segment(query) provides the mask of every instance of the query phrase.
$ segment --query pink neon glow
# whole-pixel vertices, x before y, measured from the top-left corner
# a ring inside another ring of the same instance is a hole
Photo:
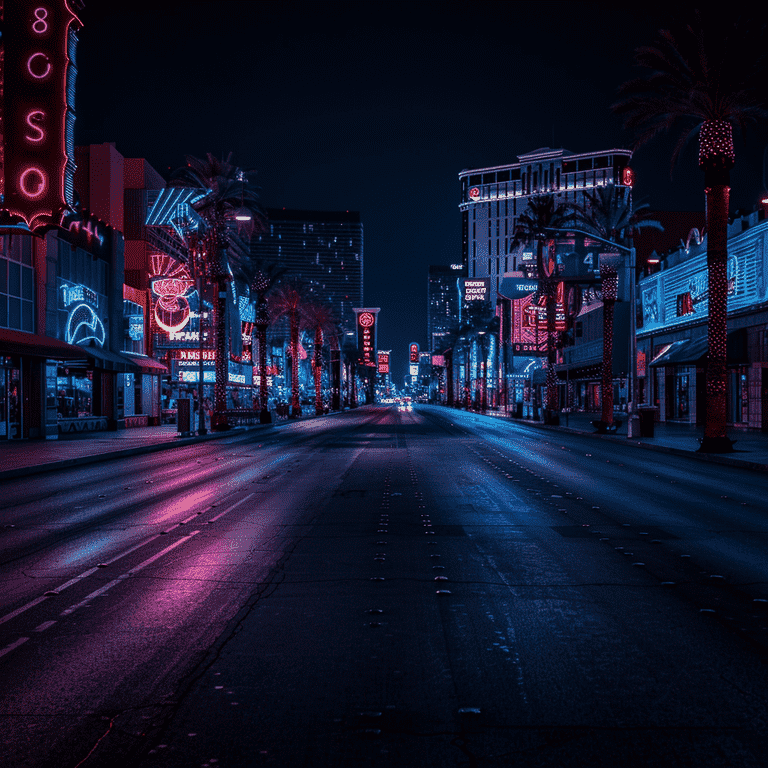
[[[44,79],[51,73],[52,66],[46,54],[40,52],[36,52],[30,56],[27,62],[27,68],[31,76],[37,79]],[[34,71],[32,67],[33,61],[39,57],[43,57],[45,64],[45,69],[39,74]]]
[[[185,296],[188,289],[194,284],[192,280],[176,277],[164,277],[152,281],[152,290],[159,297],[155,303],[154,314],[155,320],[158,326],[169,333],[180,331],[189,322],[190,308]],[[167,315],[171,318],[166,320]]]
[[[37,199],[43,196],[47,187],[47,176],[41,169],[34,167],[30,167],[21,173],[19,181],[19,187],[21,192],[28,198],[32,200]],[[36,176],[37,186],[34,188],[31,187],[30,179],[34,180]]]
[[[32,30],[37,34],[44,34],[48,29],[48,24],[46,20],[48,15],[48,10],[44,7],[38,7],[34,9],[34,16],[36,20],[32,24]]]
[[[25,120],[27,124],[33,131],[37,132],[37,136],[25,134],[25,139],[30,142],[37,143],[43,141],[46,136],[46,132],[32,120],[37,120],[41,121],[45,119],[46,115],[42,110],[32,110],[27,115]]]

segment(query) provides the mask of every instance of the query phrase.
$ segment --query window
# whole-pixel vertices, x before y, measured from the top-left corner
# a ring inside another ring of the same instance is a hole
[[[31,236],[19,235],[2,236],[2,246],[0,250],[0,326],[24,331],[34,333],[34,272],[32,266],[32,247]]]

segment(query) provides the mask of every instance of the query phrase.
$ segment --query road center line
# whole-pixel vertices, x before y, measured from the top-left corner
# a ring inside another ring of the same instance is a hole
[[[5,647],[4,649],[0,650],[0,657],[5,655],[21,645],[30,639],[27,637],[20,637],[18,640]]]
[[[161,557],[190,539],[201,531],[193,531],[188,535],[181,538],[167,547],[136,566],[124,574],[122,574],[105,585],[91,593],[78,603],[65,609],[59,616],[65,616],[86,605],[94,598],[104,594],[115,585],[134,575],[144,568],[157,560]]]

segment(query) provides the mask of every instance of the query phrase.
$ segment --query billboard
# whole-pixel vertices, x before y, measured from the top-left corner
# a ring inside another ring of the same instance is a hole
[[[377,354],[377,372],[385,376],[389,374],[390,370],[390,353],[387,351],[379,351]]]
[[[484,301],[489,299],[490,283],[490,278],[465,278],[463,281],[463,293],[465,302],[480,301]]]
[[[3,5],[3,26],[7,34],[2,35],[1,77],[0,90],[3,94],[2,111],[2,142],[0,192],[2,196],[0,206],[33,230],[41,226],[61,223],[62,215],[74,207],[74,106],[76,70],[74,62],[78,30],[83,26],[71,7],[77,3],[66,0],[51,0],[45,3],[15,0]]]
[[[409,344],[409,364],[419,364],[419,355],[420,349],[418,343],[413,342]]]

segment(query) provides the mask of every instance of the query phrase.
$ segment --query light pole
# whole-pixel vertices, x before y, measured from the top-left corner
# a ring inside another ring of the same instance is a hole
[[[204,403],[204,333],[203,329],[204,311],[204,304],[202,290],[202,276],[198,273],[196,278],[197,282],[198,302],[198,334],[199,356],[198,379],[198,434],[203,435],[207,434],[207,430],[205,422]]]

